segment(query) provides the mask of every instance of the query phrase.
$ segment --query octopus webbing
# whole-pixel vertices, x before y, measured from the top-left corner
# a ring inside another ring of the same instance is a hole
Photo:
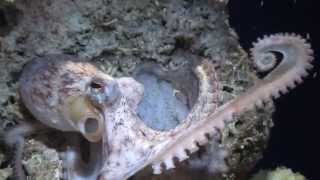
[[[242,94],[222,106],[217,107],[217,92],[220,87],[214,64],[205,59],[195,63],[193,71],[198,81],[198,95],[190,110],[183,121],[174,128],[167,130],[158,130],[148,127],[142,120],[138,113],[138,107],[142,100],[145,87],[132,77],[126,77],[114,78],[104,73],[90,63],[78,57],[69,55],[49,55],[30,61],[24,69],[20,81],[20,93],[24,104],[34,116],[38,120],[48,127],[67,132],[77,132],[90,143],[89,154],[86,161],[82,161],[81,150],[77,133],[69,136],[70,142],[68,149],[64,154],[64,175],[66,179],[74,180],[87,179],[127,179],[146,166],[151,165],[155,174],[159,174],[165,169],[175,168],[174,157],[181,161],[188,159],[190,153],[196,152],[201,145],[205,145],[211,137],[219,136],[226,123],[231,121],[234,114],[241,113],[256,106],[262,106],[264,102],[269,101],[280,96],[280,92],[285,93],[291,88],[302,82],[302,77],[307,76],[307,70],[312,68],[313,52],[309,44],[300,36],[285,34],[276,34],[258,40],[251,50],[252,59],[257,70],[267,74]],[[16,171],[22,171],[21,164],[16,163]],[[154,74],[161,76],[161,72],[154,70]],[[24,129],[20,134],[24,134],[30,130]],[[22,172],[17,172],[20,176],[24,176]]]

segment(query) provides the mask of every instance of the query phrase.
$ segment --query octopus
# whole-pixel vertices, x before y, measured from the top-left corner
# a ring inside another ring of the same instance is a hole
[[[220,85],[215,70],[215,66],[208,58],[191,63],[192,72],[198,83],[187,83],[191,79],[186,76],[177,86],[181,89],[180,98],[182,103],[190,107],[190,111],[184,111],[184,105],[178,105],[177,109],[182,112],[178,117],[183,120],[174,128],[161,130],[148,126],[141,118],[151,118],[138,112],[144,95],[145,86],[136,80],[136,76],[115,78],[103,72],[84,59],[71,55],[53,54],[37,58],[29,62],[24,68],[20,80],[20,86],[19,91],[24,104],[41,125],[25,124],[19,125],[7,133],[6,140],[8,144],[14,144],[16,148],[15,169],[18,179],[26,179],[20,162],[23,150],[24,137],[37,129],[48,127],[63,132],[73,132],[74,134],[68,136],[69,142],[68,147],[63,154],[64,178],[72,180],[106,180],[127,179],[145,167],[151,165],[154,174],[159,174],[166,169],[170,169],[175,167],[176,160],[181,161],[188,159],[190,154],[199,150],[199,146],[205,146],[211,138],[218,136],[235,114],[239,114],[278,97],[302,82],[302,78],[308,75],[307,70],[312,69],[313,52],[309,44],[302,37],[292,34],[275,34],[258,40],[251,50],[252,59],[257,71],[263,73],[264,77],[256,81],[254,85],[237,97],[222,105],[217,106],[218,92]],[[168,73],[153,64],[143,66],[136,72],[146,71],[166,80],[170,80]],[[79,145],[79,137],[88,142],[88,157],[84,160],[82,151],[84,147]],[[177,73],[175,77],[182,78]]]

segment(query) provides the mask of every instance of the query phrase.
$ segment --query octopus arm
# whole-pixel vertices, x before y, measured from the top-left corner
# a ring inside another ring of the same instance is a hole
[[[265,37],[254,44],[252,51],[252,58],[258,71],[271,71],[264,78],[257,81],[255,85],[239,96],[215,110],[210,101],[213,101],[216,94],[212,88],[217,86],[215,79],[215,73],[209,69],[213,69],[207,61],[196,69],[197,74],[200,81],[200,89],[198,101],[187,118],[185,122],[170,132],[170,138],[155,149],[156,157],[148,161],[147,164],[151,163],[155,174],[161,173],[162,168],[161,164],[163,163],[167,169],[174,168],[173,158],[176,157],[181,161],[188,158],[186,151],[192,153],[198,150],[198,145],[205,145],[208,141],[208,136],[216,136],[224,127],[226,122],[232,120],[233,114],[242,112],[256,106],[261,106],[263,102],[272,100],[272,97],[277,98],[281,94],[278,92],[286,93],[289,87],[294,89],[296,83],[302,82],[302,77],[308,75],[307,70],[312,68],[311,61],[313,60],[311,47],[305,40],[298,36],[285,34],[277,34],[269,37]],[[277,61],[279,53],[282,58],[280,64]],[[193,119],[199,119],[199,121],[193,121]]]
[[[307,70],[312,68],[311,63],[313,59],[313,52],[309,44],[307,44],[305,40],[298,36],[285,34],[278,34],[258,40],[255,44],[251,51],[253,60],[258,71],[272,71],[266,76],[260,80],[243,94],[230,103],[230,111],[236,112],[240,112],[248,108],[252,108],[253,105],[261,106],[263,101],[268,101],[272,99],[272,97],[277,98],[280,96],[280,92],[284,94],[288,92],[288,88],[292,89],[298,84],[302,82],[302,78],[308,75]],[[277,52],[281,57],[281,61],[276,67],[277,61]]]
[[[68,146],[66,151],[62,153],[61,154],[63,160],[64,168],[63,178],[69,180],[69,179],[80,180],[96,180],[100,169],[102,164],[102,160],[100,156],[101,152],[101,143],[90,143],[89,146],[89,155],[88,160],[86,163],[82,158],[83,153],[81,151],[81,142],[80,144],[81,139],[78,135],[74,134],[70,134],[68,137],[69,142],[69,146]]]

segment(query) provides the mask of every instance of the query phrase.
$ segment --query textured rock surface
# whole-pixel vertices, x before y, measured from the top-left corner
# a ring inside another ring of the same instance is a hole
[[[30,176],[34,177],[35,180],[52,179],[57,179],[61,176],[61,172],[62,162],[59,158],[58,154],[57,153],[54,149],[50,148],[47,147],[40,142],[32,139],[26,142],[26,152],[25,159],[23,162],[25,168],[27,172]]]
[[[138,63],[150,61],[158,63],[165,68],[173,69],[178,68],[188,61],[206,58],[216,63],[218,76],[223,86],[220,98],[222,104],[236,96],[252,84],[256,78],[255,74],[246,53],[240,47],[235,34],[228,24],[228,15],[226,11],[226,1],[205,0],[195,1],[185,1],[135,0],[131,1],[119,0],[94,0],[90,1],[78,0],[58,0],[54,1],[46,0],[17,0],[13,3],[0,4],[0,20],[3,25],[0,29],[0,116],[2,129],[25,119],[31,119],[30,115],[21,104],[17,92],[17,80],[24,64],[32,58],[51,53],[62,53],[77,54],[88,58],[107,73],[116,76],[130,75]],[[270,104],[262,109],[258,109],[239,115],[234,123],[228,125],[229,129],[222,133],[220,152],[219,147],[207,146],[199,153],[195,154],[191,160],[182,164],[177,170],[169,171],[160,176],[152,176],[156,179],[166,178],[168,174],[176,179],[180,177],[181,179],[198,177],[197,173],[207,169],[210,171],[217,166],[215,153],[226,153],[226,161],[232,172],[223,176],[228,179],[233,179],[235,173],[249,169],[260,157],[269,135],[269,130],[272,125],[270,117],[274,107]],[[40,142],[34,143],[26,143],[25,164],[26,170],[34,168],[38,171],[27,172],[34,177],[53,177],[57,177],[61,170],[61,163],[52,154],[52,149],[44,150],[45,146]],[[147,169],[137,175],[134,179],[150,179],[150,173]],[[36,156],[37,162],[46,163],[39,165],[33,161]],[[33,149],[43,149],[45,153]],[[46,167],[55,167],[55,170]]]
[[[12,175],[12,168],[10,167],[5,167],[7,168],[0,169],[0,179],[6,179],[10,176]],[[3,164],[4,162],[4,154],[1,153],[0,156],[0,163]]]

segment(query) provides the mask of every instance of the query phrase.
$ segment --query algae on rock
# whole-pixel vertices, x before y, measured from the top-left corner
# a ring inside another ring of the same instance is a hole
[[[290,169],[288,169],[284,167],[278,167],[277,169],[268,171],[264,170],[259,171],[258,173],[253,176],[250,180],[306,180],[306,178],[302,175],[299,173],[295,173]]]

